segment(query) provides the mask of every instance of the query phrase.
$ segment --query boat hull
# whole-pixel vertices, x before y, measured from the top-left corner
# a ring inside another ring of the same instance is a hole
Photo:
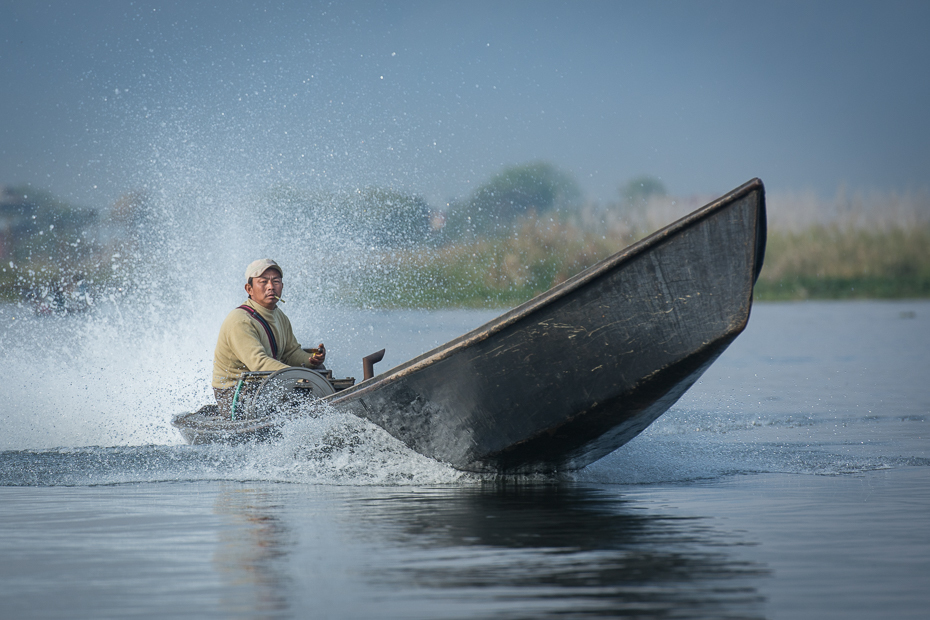
[[[564,470],[584,467],[628,442],[670,408],[747,325],[752,301],[752,288],[762,263],[765,240],[764,190],[761,181],[755,180],[482,327],[402,365],[328,399],[333,406],[374,422],[418,452],[467,471],[509,473]]]
[[[266,417],[248,420],[231,420],[225,416],[220,416],[216,405],[206,405],[195,412],[178,415],[172,420],[172,424],[177,428],[187,443],[196,445],[200,444],[219,443],[235,444],[256,441],[265,441],[274,439],[280,436],[280,420]]]

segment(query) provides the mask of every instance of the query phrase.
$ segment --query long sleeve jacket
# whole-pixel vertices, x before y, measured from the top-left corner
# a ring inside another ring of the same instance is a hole
[[[279,308],[268,310],[249,299],[244,303],[261,315],[270,326],[278,347],[277,358],[273,357],[270,342],[262,325],[245,310],[237,308],[230,312],[222,324],[215,349],[212,384],[213,388],[226,389],[235,386],[242,372],[253,371],[273,371],[291,366],[309,366],[309,354],[302,350],[294,335],[289,319]]]

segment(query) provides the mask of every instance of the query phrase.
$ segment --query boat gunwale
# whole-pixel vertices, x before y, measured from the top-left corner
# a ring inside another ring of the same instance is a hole
[[[715,200],[678,219],[644,238],[622,249],[544,292],[461,336],[432,349],[385,372],[321,400],[333,405],[358,397],[450,357],[462,350],[487,339],[594,280],[660,245],[678,233],[714,215],[734,202],[758,189],[764,191],[764,186],[760,178],[754,178]],[[758,275],[761,264],[756,264],[754,278]],[[764,222],[757,222],[757,238],[760,226],[766,226]]]

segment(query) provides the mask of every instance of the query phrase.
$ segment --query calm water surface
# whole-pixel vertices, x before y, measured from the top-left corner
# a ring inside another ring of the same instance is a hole
[[[337,414],[292,423],[276,445],[232,448],[183,446],[167,422],[172,414],[205,403],[210,338],[191,335],[189,355],[161,347],[164,329],[125,315],[40,321],[1,307],[0,358],[8,374],[0,415],[5,430],[0,446],[0,618],[111,618],[144,617],[238,618],[599,618],[925,618],[930,605],[930,302],[867,303],[756,304],[749,327],[688,394],[639,438],[581,472],[550,478],[489,479],[462,474],[410,452],[374,426]],[[494,313],[463,312],[343,313],[316,332],[345,349],[330,366],[355,367],[354,359],[384,345],[391,353],[381,371],[484,321]],[[151,363],[100,342],[135,343],[159,353]]]

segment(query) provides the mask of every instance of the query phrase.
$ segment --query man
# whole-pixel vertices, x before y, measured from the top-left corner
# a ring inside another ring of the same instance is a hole
[[[259,259],[248,265],[245,274],[246,279],[245,290],[249,297],[244,304],[233,310],[226,318],[221,327],[215,351],[212,385],[220,412],[228,416],[237,384],[242,373],[249,371],[273,371],[293,366],[301,366],[320,370],[325,359],[325,348],[321,342],[317,353],[309,354],[303,350],[294,335],[288,318],[277,306],[283,291],[283,269],[272,259]]]

